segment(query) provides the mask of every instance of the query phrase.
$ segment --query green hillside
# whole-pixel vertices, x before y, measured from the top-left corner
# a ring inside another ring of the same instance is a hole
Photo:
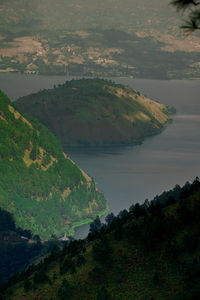
[[[10,101],[4,93],[0,91],[0,200],[0,207],[12,213],[16,222],[16,226],[20,226],[24,229],[30,229],[34,234],[38,234],[43,239],[48,239],[53,235],[60,236],[66,234],[68,235],[73,233],[73,227],[79,224],[86,222],[90,219],[103,212],[106,208],[106,202],[104,196],[96,189],[94,181],[75,165],[67,156],[63,151],[60,143],[50,131],[34,119],[22,116],[13,106]]]
[[[122,85],[116,84],[111,81],[100,79],[82,79],[67,81],[64,85],[59,85],[53,89],[45,90],[20,98],[15,104],[21,112],[30,114],[48,127],[61,141],[64,146],[73,146],[120,145],[137,143],[142,141],[144,137],[155,134],[160,132],[170,120],[168,115],[175,110],[164,105],[149,99],[127,87]]]
[[[9,300],[55,299],[89,300],[160,299],[187,300],[200,299],[200,271],[200,241],[199,237],[200,223],[200,183],[197,177],[192,184],[187,183],[181,189],[178,185],[172,190],[156,197],[151,203],[146,201],[143,205],[132,205],[129,210],[121,211],[116,218],[112,213],[106,219],[106,225],[100,224],[98,218],[92,225],[87,239],[71,241],[63,248],[54,248],[50,256],[37,266],[32,266],[26,271],[13,277],[1,288],[2,296]]]

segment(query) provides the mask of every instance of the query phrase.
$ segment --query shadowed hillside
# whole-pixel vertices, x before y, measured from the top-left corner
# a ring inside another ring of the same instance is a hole
[[[99,300],[106,299],[118,300],[125,299],[181,299],[188,300],[199,299],[200,293],[199,281],[200,277],[199,269],[200,241],[199,237],[200,221],[200,183],[197,177],[192,184],[186,183],[182,188],[177,185],[170,192],[165,192],[150,202],[146,201],[143,205],[132,205],[128,211],[123,209],[116,218],[111,212],[106,218],[106,224],[101,224],[98,218],[92,224],[87,239],[71,241],[63,249],[55,248],[47,258],[37,266],[32,266],[26,271],[10,279],[8,283],[2,286],[2,294],[9,299],[23,300],[40,299],[55,299],[90,300],[95,299]]]

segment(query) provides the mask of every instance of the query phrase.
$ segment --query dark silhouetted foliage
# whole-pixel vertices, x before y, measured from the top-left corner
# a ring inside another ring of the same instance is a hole
[[[171,4],[177,8],[177,10],[181,10],[187,13],[187,20],[183,26],[181,27],[184,29],[190,32],[200,29],[200,1],[198,0],[172,0]]]

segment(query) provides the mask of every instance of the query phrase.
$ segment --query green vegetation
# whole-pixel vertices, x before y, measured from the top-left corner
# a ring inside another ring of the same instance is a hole
[[[112,213],[106,217],[106,224],[101,224],[99,217],[93,223],[88,237],[84,240],[75,240],[68,243],[62,248],[54,248],[50,255],[36,266],[31,266],[28,270],[13,277],[5,284],[1,286],[1,297],[12,300],[31,300],[38,297],[49,300],[70,299],[74,300],[113,299],[117,300],[126,299],[162,299],[187,300],[200,299],[200,287],[199,283],[200,277],[199,269],[200,241],[199,235],[200,223],[200,183],[197,177],[192,184],[186,183],[182,188],[176,184],[174,189],[154,198],[151,202],[146,201],[141,205],[137,204],[130,207],[129,211],[123,210],[115,217]]]
[[[72,236],[73,236],[75,232],[75,228],[79,227],[83,225],[89,224],[90,223],[94,221],[91,219],[85,219],[85,220],[77,222],[78,223],[73,224],[71,228],[70,227],[69,235]],[[108,204],[107,206],[106,204],[106,208],[105,210],[100,212],[98,215],[100,217],[101,217],[106,214],[109,210]]]
[[[100,79],[82,79],[67,81],[64,85],[59,85],[53,89],[45,90],[18,99],[15,104],[21,112],[28,113],[36,118],[51,130],[61,141],[64,146],[91,146],[124,145],[137,143],[142,141],[144,137],[155,134],[160,132],[170,120],[168,115],[175,110],[157,102],[148,99],[126,86],[116,84],[111,81]]]
[[[82,171],[63,153],[61,145],[54,135],[45,127],[32,118],[22,116],[12,105],[10,101],[4,93],[0,91],[0,172],[1,176],[0,185],[0,207],[12,213],[14,217],[16,224],[24,229],[30,229],[34,234],[38,234],[43,240],[48,239],[53,235],[59,237],[66,233],[68,236],[73,225],[84,220],[93,219],[106,208],[106,201],[103,195],[96,189],[94,181]]]

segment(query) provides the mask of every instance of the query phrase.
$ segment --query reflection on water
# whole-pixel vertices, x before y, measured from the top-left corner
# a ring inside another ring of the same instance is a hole
[[[135,89],[141,91],[148,96],[160,102],[176,107],[177,112],[172,123],[159,135],[145,139],[144,144],[131,147],[107,148],[77,149],[73,148],[65,150],[73,160],[91,176],[95,179],[97,185],[104,193],[108,200],[110,210],[117,214],[122,208],[127,208],[133,203],[139,202],[141,203],[147,198],[152,199],[155,195],[173,187],[176,184],[183,184],[188,180],[192,180],[200,174],[200,81],[190,80],[181,80],[165,81],[137,79],[118,78],[114,80],[119,83],[127,84]],[[0,88],[9,94],[13,100],[20,96],[40,89],[52,87],[55,82],[57,84],[65,81],[65,77],[36,76],[22,75],[0,74]],[[87,234],[88,226],[84,226],[76,230],[76,237],[82,237]]]

